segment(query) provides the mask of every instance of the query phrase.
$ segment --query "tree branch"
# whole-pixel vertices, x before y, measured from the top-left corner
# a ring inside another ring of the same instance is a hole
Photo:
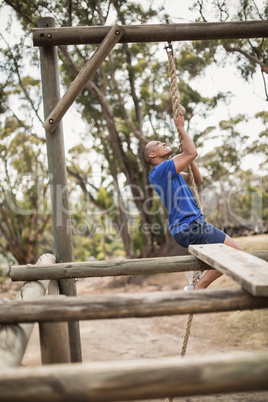
[[[261,71],[267,74],[268,74],[268,66],[264,63],[258,58],[237,47],[235,47],[225,46],[224,49],[228,52],[237,52],[243,55],[244,56],[253,63],[256,64],[257,64],[261,67]]]
[[[67,166],[67,171],[70,175],[74,177],[77,183],[80,187],[82,191],[86,198],[87,199],[93,203],[98,209],[102,209],[104,210],[106,208],[102,208],[97,202],[94,197],[90,193],[86,187],[86,184],[88,184],[85,178],[82,177],[79,173],[75,172],[71,169],[68,167]]]
[[[24,128],[27,131],[25,132],[29,132],[30,136],[32,136],[39,140],[40,142],[45,143],[46,143],[46,139],[44,138],[40,138],[37,134],[30,132],[30,128],[25,125],[23,121],[19,119],[19,118],[15,113],[9,106],[8,108],[11,112],[15,118],[18,122],[20,126]]]
[[[3,36],[2,34],[1,36],[2,38],[6,44],[6,45],[8,49],[10,59],[13,61],[15,72],[16,73],[18,78],[19,84],[26,98],[30,104],[36,116],[42,125],[44,123],[39,115],[38,111],[35,107],[33,102],[27,90],[22,81],[20,73],[18,64],[16,59],[8,43]]]
[[[116,153],[123,164],[125,174],[129,182],[130,183],[137,184],[137,180],[135,178],[136,172],[133,171],[133,167],[123,149],[123,147],[115,125],[113,113],[112,109],[105,96],[101,91],[92,81],[88,81],[86,88],[98,101],[102,107],[102,109],[106,119],[108,130],[112,140],[112,144]],[[67,50],[66,46],[59,46],[67,62],[76,76],[79,72],[79,69],[70,56]]]
[[[6,5],[7,4],[17,12],[20,16],[23,19],[29,24],[33,24],[33,20],[28,17],[22,10],[20,6],[19,8],[19,2],[13,2],[9,0],[5,0]]]

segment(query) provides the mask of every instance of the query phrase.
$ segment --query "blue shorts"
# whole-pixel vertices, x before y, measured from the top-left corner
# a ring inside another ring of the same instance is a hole
[[[205,217],[203,215],[191,222],[190,226],[185,230],[174,235],[174,238],[179,245],[186,248],[192,244],[207,244],[220,243],[224,243],[226,236],[226,234],[205,221]]]

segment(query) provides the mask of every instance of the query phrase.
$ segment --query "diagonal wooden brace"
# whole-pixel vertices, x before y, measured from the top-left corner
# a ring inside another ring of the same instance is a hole
[[[79,73],[66,92],[44,122],[43,127],[47,130],[52,133],[56,128],[60,121],[74,101],[84,88],[92,76],[96,71],[107,55],[108,55],[115,45],[125,33],[125,29],[117,24],[115,24],[108,33],[98,48],[86,64]]]

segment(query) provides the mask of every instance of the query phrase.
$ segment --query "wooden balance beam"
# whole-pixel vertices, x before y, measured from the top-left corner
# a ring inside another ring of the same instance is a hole
[[[189,246],[189,252],[204,262],[222,273],[227,275],[236,281],[253,296],[264,296],[268,297],[268,262],[265,261],[252,255],[236,249],[227,246],[223,244],[207,244],[205,245],[193,245]]]

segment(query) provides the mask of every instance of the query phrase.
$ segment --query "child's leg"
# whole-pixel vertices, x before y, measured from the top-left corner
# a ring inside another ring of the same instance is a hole
[[[210,284],[222,275],[222,273],[214,269],[212,270],[208,270],[202,277],[194,286],[195,290],[207,288]]]

